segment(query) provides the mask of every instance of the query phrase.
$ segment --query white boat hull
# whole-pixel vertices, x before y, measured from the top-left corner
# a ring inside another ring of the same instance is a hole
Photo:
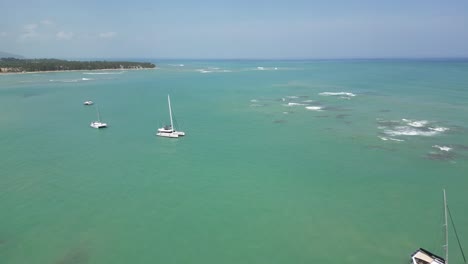
[[[168,129],[166,128],[159,128],[158,131],[158,133],[170,133],[174,132],[174,130],[169,128]]]
[[[185,132],[175,130],[173,124],[172,112],[169,94],[168,97],[168,102],[170,119],[171,123],[170,124],[158,129],[156,134],[157,136],[173,138],[177,138],[183,136],[185,136]]]
[[[176,132],[167,133],[165,132],[159,132],[155,134],[158,136],[165,137],[174,138],[178,138],[180,135]]]
[[[106,123],[98,122],[92,122],[90,125],[90,127],[98,129],[102,128],[106,128],[107,126],[107,124]]]

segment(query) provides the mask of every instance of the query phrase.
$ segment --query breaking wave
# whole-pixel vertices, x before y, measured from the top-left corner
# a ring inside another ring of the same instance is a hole
[[[401,119],[401,121],[397,120],[389,120],[391,121],[383,120],[377,120],[378,125],[378,129],[383,130],[383,133],[389,136],[395,137],[400,136],[434,136],[449,130],[449,128],[437,126],[426,120],[417,120]]]
[[[121,71],[117,72],[85,72],[82,74],[91,75],[111,75],[118,74],[122,74],[126,71]]]
[[[256,67],[256,70],[264,71],[271,70],[278,70],[278,67],[267,67],[260,66]]]
[[[317,106],[306,106],[305,108],[309,110],[316,111],[323,111],[323,107]]]
[[[197,72],[204,73],[224,73],[233,72],[230,70],[222,69],[214,67],[213,68],[201,69],[196,69]]]
[[[394,138],[386,137],[379,136],[380,139],[384,141],[386,141],[390,140],[391,141],[402,142],[405,140],[399,139]]]
[[[446,151],[447,152],[452,150],[452,148],[447,146],[443,146],[435,145],[431,147],[436,148],[442,151]]]
[[[319,95],[326,96],[339,96],[343,98],[350,99],[350,97],[353,97],[357,95],[349,92],[321,92],[323,93],[319,93]]]
[[[50,79],[49,82],[53,82],[68,83],[75,83],[83,81],[87,81],[96,80],[92,78],[80,78],[78,79]]]
[[[308,104],[306,104],[300,103],[290,102],[285,106],[303,106]]]
[[[290,107],[294,107],[299,106],[303,107],[308,110],[313,111],[321,111],[325,110],[325,107],[321,106],[317,106],[317,104],[320,105],[320,103],[313,100],[303,100],[303,98],[307,98],[309,96],[303,95],[289,95],[281,98],[277,100],[283,102],[282,106]],[[286,114],[290,112],[282,112]]]
[[[74,83],[82,80],[80,79],[68,79],[58,80],[50,79],[49,82],[55,82],[70,83]]]

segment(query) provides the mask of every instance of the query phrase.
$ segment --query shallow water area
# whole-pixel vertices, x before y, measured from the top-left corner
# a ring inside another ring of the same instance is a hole
[[[228,61],[167,60],[155,62],[157,70],[101,72],[95,71],[0,75],[0,213],[0,263],[235,263],[372,263],[377,259],[382,263],[406,263],[414,250],[422,246],[442,255],[442,189],[446,187],[450,206],[460,237],[468,239],[468,200],[466,194],[468,163],[468,104],[468,61],[373,60],[347,61]],[[170,93],[177,128],[186,133],[186,137],[175,139],[156,137],[156,129],[169,122],[167,102]],[[104,130],[91,129],[88,124],[96,119],[96,105],[102,121],[110,126]],[[453,248],[451,260],[459,259],[459,253]],[[85,100],[92,100],[95,105],[83,106]],[[457,244],[452,234],[451,245]]]

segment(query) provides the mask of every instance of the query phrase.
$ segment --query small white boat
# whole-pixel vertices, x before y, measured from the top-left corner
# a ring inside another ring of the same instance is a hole
[[[92,105],[95,103],[93,101],[89,100],[87,101],[86,101],[82,104],[87,105]]]
[[[107,123],[99,122],[100,121],[95,121],[91,123],[90,126],[94,128],[100,129],[101,128],[105,128],[107,127]]]
[[[178,131],[174,128],[173,121],[172,112],[169,94],[168,96],[168,104],[169,108],[170,120],[171,124],[170,125],[166,125],[161,128],[159,128],[156,134],[157,136],[173,138],[177,138],[183,136],[185,136],[185,132],[179,131]]]
[[[458,245],[460,249],[465,263],[467,263],[465,257],[460,241],[456,232],[456,230],[447,202],[446,193],[444,188],[443,192],[444,210],[444,225],[443,225],[445,233],[445,243],[443,246],[445,253],[444,257],[439,256],[425,249],[421,248],[417,250],[411,255],[410,264],[448,264],[448,248],[449,250],[448,244],[449,240],[448,235],[448,218],[450,218],[452,225],[454,231],[457,239]]]
[[[107,127],[107,123],[101,122],[100,117],[100,115],[98,107],[96,106],[97,115],[97,119],[99,120],[91,122],[90,126],[93,128],[99,129],[101,128],[105,128]]]

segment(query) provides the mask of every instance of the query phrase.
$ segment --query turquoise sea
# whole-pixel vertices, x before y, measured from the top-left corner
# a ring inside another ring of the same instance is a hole
[[[447,189],[449,206],[462,243],[468,250],[468,60],[400,60],[232,61],[156,60],[157,70],[89,71],[0,75],[0,263],[16,264],[35,263],[68,264],[113,263],[257,264],[292,263],[408,263],[410,253],[421,247],[443,254],[442,189]],[[157,128],[169,121],[167,102],[169,93],[179,129],[187,133],[183,138],[171,139],[154,136]],[[451,229],[450,234],[450,263],[461,263],[461,255]],[[91,129],[88,124],[96,119],[96,104],[109,128],[101,130]],[[83,106],[84,100],[94,100],[95,106]]]

